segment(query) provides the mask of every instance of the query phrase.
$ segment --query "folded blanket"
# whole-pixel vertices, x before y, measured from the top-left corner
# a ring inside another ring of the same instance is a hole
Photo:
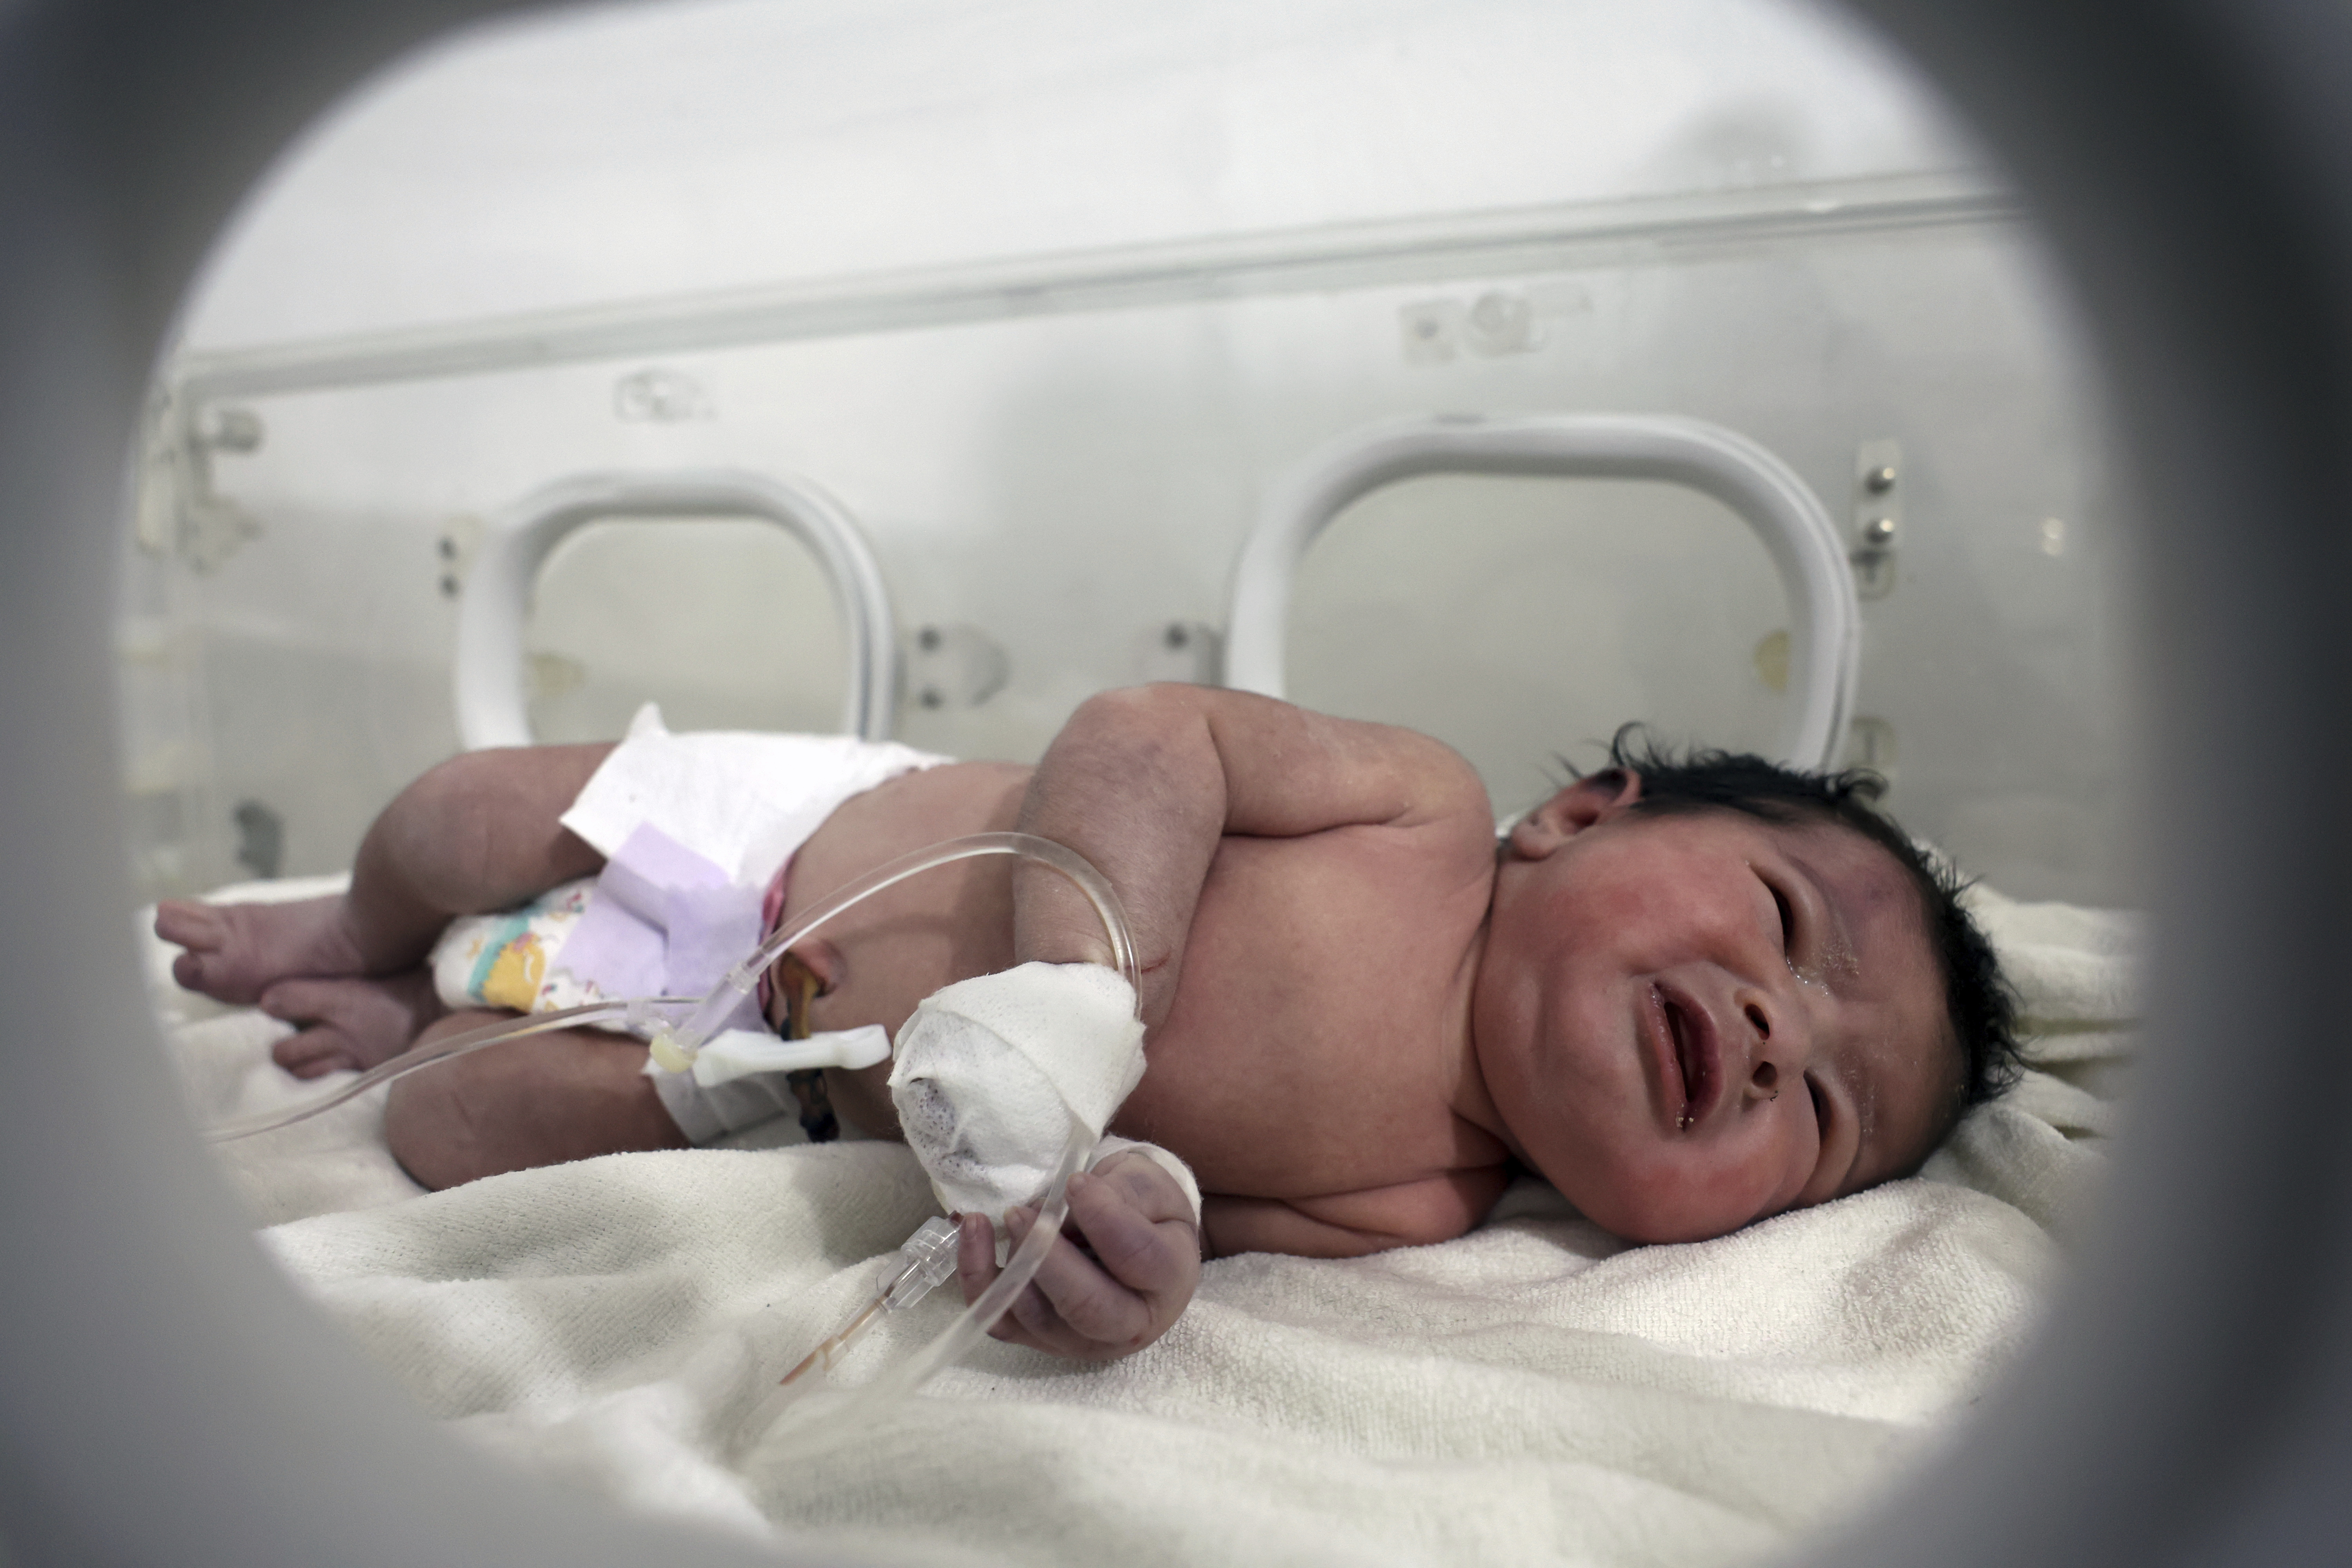
[[[627,1155],[513,1174],[423,1197],[389,1164],[365,1108],[223,1151],[230,1176],[268,1219],[268,1247],[423,1403],[485,1447],[640,1508],[799,1544],[882,1547],[900,1560],[1690,1563],[1771,1548],[1853,1503],[1870,1482],[1932,1442],[1937,1418],[1970,1402],[2031,1332],[2061,1245],[2094,1191],[2113,1103],[2077,1070],[2128,1055],[2136,929],[2125,917],[1976,897],[2050,1058],[2010,1101],[1974,1112],[1921,1176],[1694,1246],[1627,1248],[1575,1215],[1540,1183],[1522,1182],[1481,1230],[1450,1243],[1342,1262],[1253,1255],[1209,1263],[1192,1310],[1157,1345],[1111,1366],[1079,1365],[993,1342],[879,1416],[742,1439],[738,1428],[758,1395],[874,1291],[888,1253],[933,1209],[922,1174],[900,1146],[879,1143]],[[205,1121],[316,1094],[267,1066],[267,1044],[284,1027],[177,995],[163,980],[167,1031]],[[950,1321],[952,1288],[868,1335],[833,1376],[852,1388]]]

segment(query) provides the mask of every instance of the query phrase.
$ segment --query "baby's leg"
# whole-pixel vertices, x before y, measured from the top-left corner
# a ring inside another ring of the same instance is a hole
[[[405,1050],[424,1028],[448,1012],[436,994],[431,973],[422,967],[383,978],[289,979],[271,985],[259,998],[259,1008],[270,1016],[302,1026],[296,1034],[276,1042],[272,1058],[297,1079],[311,1079],[338,1068],[367,1069]]]
[[[419,965],[451,917],[505,910],[562,883],[599,870],[603,857],[557,821],[611,749],[610,743],[488,750],[463,754],[432,769],[404,789],[373,822],[357,852],[348,895],[296,903],[222,905],[174,900],[158,906],[156,933],[187,950],[173,961],[173,976],[182,986],[232,1004],[250,1004],[283,979],[395,974]]]
[[[436,1190],[488,1175],[614,1152],[688,1146],[642,1070],[648,1048],[637,1039],[578,1028],[507,1041],[403,1078],[393,1085],[385,1112],[386,1142],[405,1170],[421,1184]],[[425,1029],[422,1040],[441,1038],[512,1016],[494,1012],[453,1013]]]
[[[173,958],[173,975],[181,986],[231,1004],[253,1004],[274,983],[284,977],[354,975],[362,972],[363,963],[350,938],[343,914],[345,897],[335,896],[295,902],[215,905],[198,900],[165,900],[157,905],[155,934],[187,950]]]

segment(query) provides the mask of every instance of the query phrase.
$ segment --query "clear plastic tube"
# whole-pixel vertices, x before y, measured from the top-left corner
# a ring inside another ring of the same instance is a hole
[[[1107,879],[1081,856],[1055,841],[1018,832],[990,832],[956,838],[908,854],[845,886],[793,924],[780,929],[726,976],[680,1027],[656,1037],[656,1058],[671,1070],[686,1070],[704,1042],[719,1031],[743,999],[754,994],[761,974],[785,952],[822,924],[862,900],[911,877],[952,861],[990,855],[1016,855],[1047,865],[1072,881],[1087,898],[1104,927],[1116,967],[1139,996],[1139,976],[1131,937],[1123,911]]]
[[[824,1342],[780,1381],[779,1388],[790,1388],[806,1374],[829,1372],[876,1321],[887,1311],[903,1310],[915,1305],[956,1271],[961,1231],[956,1221],[935,1216],[924,1223],[899,1250],[900,1263],[871,1301],[854,1317],[845,1328]]]
[[[1067,1186],[1070,1177],[1084,1167],[1097,1141],[1073,1113],[1070,1138],[1040,1206],[1036,1224],[1007,1259],[997,1279],[939,1335],[863,1387],[827,1416],[827,1427],[837,1435],[842,1422],[869,1421],[916,1389],[935,1372],[957,1361],[985,1336],[1041,1268],[1067,1215]],[[913,1306],[926,1292],[903,1290],[902,1284],[914,1270],[912,1265],[895,1272],[882,1289],[847,1324],[796,1365],[743,1417],[733,1436],[730,1452],[739,1454],[771,1433],[790,1408],[822,1383],[820,1377],[887,1311]]]
[[[311,1119],[399,1077],[505,1041],[570,1027],[605,1025],[650,1029],[668,1026],[663,1013],[680,1016],[698,1005],[699,998],[662,996],[616,1000],[520,1017],[424,1044],[378,1065],[327,1096],[285,1110],[267,1112],[206,1128],[202,1136],[213,1142],[233,1142]]]
[[[759,975],[792,945],[860,901],[921,872],[965,858],[1013,854],[1047,865],[1072,881],[1087,898],[1102,923],[1115,964],[1140,1001],[1139,973],[1125,913],[1107,879],[1080,855],[1052,840],[1016,832],[991,832],[949,840],[903,857],[847,885],[766,941],[704,998],[655,997],[614,1001],[523,1017],[432,1042],[384,1062],[333,1093],[309,1104],[208,1129],[206,1138],[217,1142],[246,1137],[307,1120],[400,1076],[508,1040],[572,1026],[609,1024],[655,1032],[653,1049],[665,1067],[690,1066],[695,1054],[758,984]],[[1097,1139],[1073,1112],[1070,1136],[1031,1230],[991,1286],[932,1342],[863,1388],[836,1416],[869,1420],[979,1342],[1034,1278],[1067,1215],[1067,1181],[1086,1163]],[[789,1406],[818,1381],[802,1373],[824,1370],[886,1310],[910,1306],[944,1277],[920,1230],[900,1252],[910,1260],[894,1274],[880,1294],[754,1406],[732,1436],[739,1450],[766,1435]],[[929,1277],[920,1289],[907,1288],[918,1274]]]

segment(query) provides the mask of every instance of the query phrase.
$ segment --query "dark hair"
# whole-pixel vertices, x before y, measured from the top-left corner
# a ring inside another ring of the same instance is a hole
[[[2015,1033],[2015,1000],[1989,940],[1958,900],[1969,883],[1943,861],[1925,852],[1874,804],[1887,788],[1883,777],[1864,768],[1822,774],[1802,772],[1749,754],[1696,748],[1678,756],[1652,741],[1638,723],[1618,730],[1608,751],[1611,767],[1639,773],[1643,792],[1633,809],[1664,813],[1713,808],[1737,811],[1776,823],[1824,822],[1853,830],[1887,851],[1905,870],[1918,893],[1930,946],[1943,980],[1946,1012],[1962,1058],[1963,1079],[1933,1142],[1939,1143],[1967,1108],[1995,1100],[2015,1085],[2027,1063]]]

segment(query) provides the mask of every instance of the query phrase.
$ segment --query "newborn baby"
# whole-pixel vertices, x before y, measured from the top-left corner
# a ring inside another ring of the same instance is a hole
[[[1612,767],[1566,785],[1497,838],[1486,790],[1464,759],[1429,737],[1227,690],[1169,685],[1100,694],[1079,709],[1034,768],[866,752],[828,795],[777,784],[814,831],[744,830],[776,857],[769,930],[883,862],[950,837],[1013,827],[1066,843],[1103,870],[1124,900],[1140,958],[1146,1069],[1109,1129],[1173,1152],[1198,1180],[1198,1213],[1170,1168],[1133,1152],[1072,1180],[1071,1227],[998,1334],[1079,1357],[1121,1355],[1159,1337],[1190,1300],[1202,1258],[1255,1250],[1339,1258],[1456,1237],[1481,1221],[1518,1168],[1548,1178],[1589,1218],[1633,1242],[1696,1241],[1912,1173],[1969,1104],[1999,1093],[2016,1071],[2008,1004],[1988,945],[1955,901],[1956,886],[1868,805],[1874,780],[1812,777],[1715,752],[1685,763],[1614,747]],[[348,896],[289,906],[166,903],[157,916],[182,984],[304,1025],[277,1052],[299,1075],[384,1059],[421,1036],[478,1026],[486,1015],[437,995],[425,962],[455,916],[506,910],[601,868],[626,822],[606,812],[632,742],[467,753],[427,773],[386,809],[362,843]],[[768,1016],[800,1031],[898,1026],[942,986],[1027,962],[1108,963],[1110,952],[1090,905],[1050,869],[983,858],[923,874],[866,901],[794,948]],[[386,1134],[402,1163],[428,1186],[588,1154],[684,1144],[698,1110],[646,1070],[642,1041],[579,1029],[508,1044],[400,1080],[387,1107]],[[824,1074],[831,1108],[868,1133],[896,1134],[887,1063]],[[966,1215],[961,1266],[967,1299],[995,1276],[992,1215]],[[766,879],[766,862],[748,850],[734,877]],[[1002,1215],[1016,1240],[1034,1212]]]

